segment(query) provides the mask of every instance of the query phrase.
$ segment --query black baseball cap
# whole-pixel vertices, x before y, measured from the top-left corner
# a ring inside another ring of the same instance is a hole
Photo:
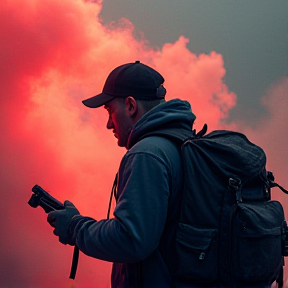
[[[167,90],[163,87],[164,79],[157,71],[148,66],[137,61],[134,63],[130,63],[122,65],[116,68],[111,72],[107,78],[103,88],[102,93],[82,101],[85,106],[92,108],[96,108],[104,105],[111,100],[117,97],[125,98],[132,95],[136,99],[147,100],[164,99]]]

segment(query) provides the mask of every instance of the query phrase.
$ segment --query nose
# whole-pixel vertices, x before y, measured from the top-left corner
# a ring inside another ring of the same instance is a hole
[[[114,127],[113,122],[110,116],[109,116],[106,127],[108,129],[113,129]]]

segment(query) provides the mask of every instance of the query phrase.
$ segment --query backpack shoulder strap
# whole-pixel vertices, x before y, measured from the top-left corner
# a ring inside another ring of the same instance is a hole
[[[203,137],[207,131],[207,124],[204,124],[203,128],[202,128],[197,134],[195,129],[190,131],[185,129],[169,128],[164,128],[160,130],[150,132],[145,134],[141,139],[151,136],[160,136],[173,140],[177,143],[181,144],[188,140],[190,140]]]

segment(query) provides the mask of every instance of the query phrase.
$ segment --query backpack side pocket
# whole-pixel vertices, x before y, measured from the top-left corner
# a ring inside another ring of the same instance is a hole
[[[232,264],[232,278],[238,282],[246,282],[250,283],[263,282],[272,283],[275,279],[282,264],[282,230],[284,218],[284,214],[282,206],[278,201],[270,201],[258,203],[260,202],[246,204],[244,203],[237,204],[237,207],[233,222],[232,241],[232,256],[231,260]]]
[[[177,267],[175,277],[180,280],[187,281],[195,281],[195,283],[209,283],[215,281],[218,275],[218,229],[199,229],[183,223],[179,223],[176,237],[177,261]]]

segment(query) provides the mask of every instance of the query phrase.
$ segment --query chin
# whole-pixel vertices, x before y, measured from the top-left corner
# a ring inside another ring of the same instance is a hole
[[[118,139],[117,145],[120,147],[126,147],[126,144],[124,144],[120,141]]]
[[[122,147],[126,148],[127,144],[127,141],[122,141],[118,139],[117,145],[120,147]]]

